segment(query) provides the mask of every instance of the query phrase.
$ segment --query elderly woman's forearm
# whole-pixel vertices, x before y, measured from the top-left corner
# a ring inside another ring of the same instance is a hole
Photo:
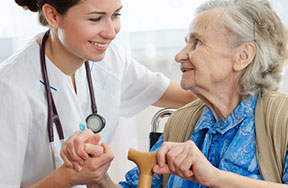
[[[230,187],[237,188],[248,188],[252,187],[263,188],[272,188],[270,187],[277,188],[288,188],[288,185],[270,182],[262,180],[258,180],[250,178],[233,173],[226,171],[219,170],[219,174],[218,178],[215,178],[215,182],[212,182],[211,187],[218,188],[232,188]]]

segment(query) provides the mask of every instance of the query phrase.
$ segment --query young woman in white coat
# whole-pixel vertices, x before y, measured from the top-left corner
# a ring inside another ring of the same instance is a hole
[[[100,171],[106,171],[108,167],[107,163],[113,156],[109,148],[103,144],[104,152],[109,157],[103,158],[92,158],[89,167],[77,172],[64,166],[59,154],[62,142],[78,130],[85,130],[89,121],[93,122],[98,121],[106,126],[100,133],[103,143],[109,144],[117,126],[120,115],[131,116],[152,104],[157,106],[177,108],[194,99],[193,95],[189,92],[184,92],[178,84],[169,80],[162,74],[152,72],[127,55],[115,44],[111,43],[116,36],[120,29],[120,12],[122,7],[121,0],[15,0],[17,4],[25,8],[38,13],[41,25],[49,27],[49,31],[38,35],[20,51],[0,64],[0,118],[1,122],[0,143],[1,152],[0,157],[0,187],[68,187],[81,184],[89,184],[95,182]],[[100,136],[94,140],[99,142]],[[88,83],[88,77],[92,78]],[[92,156],[98,153],[91,153]]]

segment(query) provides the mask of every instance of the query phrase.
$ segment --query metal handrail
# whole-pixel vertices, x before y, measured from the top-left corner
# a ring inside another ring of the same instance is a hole
[[[151,127],[151,132],[161,132],[163,131],[159,131],[160,126],[159,125],[160,121],[165,117],[167,117],[171,115],[175,110],[176,112],[176,109],[169,108],[166,108],[162,109],[155,113],[153,117],[152,116]]]

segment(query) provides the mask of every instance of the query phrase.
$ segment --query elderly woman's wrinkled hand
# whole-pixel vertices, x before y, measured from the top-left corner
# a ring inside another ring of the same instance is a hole
[[[77,131],[67,140],[63,143],[60,154],[64,162],[65,166],[70,167],[68,168],[73,168],[78,171],[82,168],[86,160],[88,160],[91,156],[96,157],[98,157],[103,154],[104,149],[102,145],[98,145],[101,138],[99,134],[94,134],[91,130],[87,129],[83,131]]]
[[[218,169],[216,168],[208,161],[195,144],[195,143],[191,141],[187,141],[183,143],[164,142],[157,154],[157,160],[158,164],[153,168],[153,172],[159,174],[167,174],[171,173],[181,177],[188,180],[197,182],[202,185],[207,186],[211,185],[213,180],[217,177]]]

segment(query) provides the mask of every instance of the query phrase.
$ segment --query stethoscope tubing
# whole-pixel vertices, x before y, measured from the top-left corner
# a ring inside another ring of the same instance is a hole
[[[53,142],[54,141],[53,122],[55,123],[59,137],[60,140],[64,139],[64,135],[60,120],[58,114],[52,95],[50,88],[50,85],[47,72],[45,54],[45,45],[47,40],[49,36],[49,29],[45,34],[42,40],[40,49],[40,53],[41,67],[42,75],[45,87],[46,94],[48,106],[48,120],[47,125],[48,130],[49,142]]]
[[[90,94],[91,106],[92,113],[97,114],[97,108],[95,99],[93,86],[92,83],[91,85],[92,81],[90,70],[89,62],[87,61],[85,62],[86,74],[88,82],[89,90]]]

